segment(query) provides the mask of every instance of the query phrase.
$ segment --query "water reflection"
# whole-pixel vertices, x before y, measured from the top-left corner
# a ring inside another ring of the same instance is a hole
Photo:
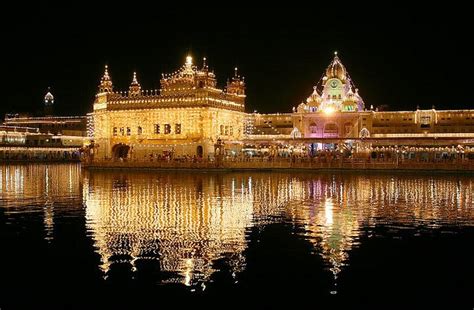
[[[472,224],[474,220],[472,193],[472,182],[470,178],[438,176],[434,177],[421,176],[357,175],[320,175],[265,173],[192,174],[174,173],[128,173],[95,172],[86,174],[84,181],[84,199],[87,206],[87,224],[102,259],[102,269],[106,274],[114,263],[128,263],[133,271],[137,260],[157,260],[161,270],[170,276],[163,281],[181,282],[188,285],[206,281],[215,270],[213,264],[218,258],[225,258],[235,274],[245,268],[246,235],[249,227],[282,221],[288,221],[304,228],[302,237],[311,242],[316,250],[325,260],[335,279],[347,261],[351,248],[358,245],[359,235],[370,232],[373,227],[384,225],[393,230],[408,228],[416,229],[448,225]]]
[[[51,165],[0,165],[0,205],[4,210],[8,222],[15,224],[16,214],[31,214],[42,213],[46,240],[51,241],[54,237],[55,210],[58,208],[63,209],[73,208],[82,201],[81,192],[81,168],[79,164],[55,164]]]
[[[84,211],[80,215],[86,217],[86,231],[100,257],[100,268],[105,278],[119,270],[127,269],[132,276],[140,271],[144,264],[150,264],[159,270],[154,279],[160,283],[181,283],[188,286],[204,288],[215,272],[223,272],[216,262],[224,262],[235,281],[246,266],[246,255],[250,240],[252,227],[261,227],[273,223],[290,223],[298,237],[308,241],[315,253],[323,258],[328,270],[336,282],[341,271],[350,267],[350,251],[359,246],[363,236],[377,236],[376,228],[385,227],[388,235],[397,236],[400,230],[416,233],[451,226],[472,226],[474,222],[473,178],[453,175],[392,175],[280,173],[209,173],[107,171],[81,171],[77,165],[0,166],[1,209],[7,216],[7,221],[14,221],[19,214],[41,214],[46,233],[45,240],[53,240],[54,221],[58,216],[58,206],[71,205]]]

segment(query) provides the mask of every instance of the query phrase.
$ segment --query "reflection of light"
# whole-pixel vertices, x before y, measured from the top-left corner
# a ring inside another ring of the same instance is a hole
[[[186,286],[190,286],[191,284],[191,275],[194,265],[192,259],[187,259],[185,264],[186,266],[185,273],[184,271],[185,278],[184,283]]]
[[[331,199],[327,199],[324,204],[325,210],[325,222],[326,226],[331,226],[333,223],[333,204]]]

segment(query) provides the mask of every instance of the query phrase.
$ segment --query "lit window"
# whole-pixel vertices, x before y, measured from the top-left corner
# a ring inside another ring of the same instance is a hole
[[[229,129],[229,135],[231,135],[232,137],[233,133],[233,126],[230,126]]]
[[[120,129],[120,133],[122,136],[126,134],[125,133],[124,127],[121,127]]]
[[[113,130],[113,136],[117,136],[117,127],[114,127]]]
[[[160,134],[160,125],[159,124],[155,124],[154,127],[154,133],[156,134]]]
[[[140,135],[142,134],[142,127],[139,126],[137,129],[137,134]]]
[[[175,134],[181,134],[181,124],[175,124]]]
[[[127,136],[130,136],[131,134],[131,128],[129,127],[127,127]]]
[[[228,126],[225,126],[225,135],[228,135]]]
[[[171,125],[169,124],[165,124],[164,127],[164,134],[170,134],[171,132]]]
[[[224,125],[220,125],[220,135],[224,135]]]

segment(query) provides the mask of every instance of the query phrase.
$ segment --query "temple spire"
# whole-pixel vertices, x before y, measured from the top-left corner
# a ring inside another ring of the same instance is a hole
[[[133,76],[131,84],[129,88],[129,95],[131,96],[135,96],[140,95],[141,91],[141,86],[138,81],[136,72],[133,72]]]
[[[113,86],[112,81],[109,74],[108,69],[108,65],[105,65],[105,68],[103,77],[101,79],[99,87],[99,92],[112,92],[113,90]]]

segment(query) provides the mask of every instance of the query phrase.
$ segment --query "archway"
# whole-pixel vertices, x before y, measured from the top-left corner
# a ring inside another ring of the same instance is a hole
[[[128,156],[130,150],[130,146],[120,143],[121,144],[114,145],[112,149],[113,159],[115,160],[126,159]]]
[[[202,157],[203,155],[203,148],[200,144],[198,147],[197,145],[196,153],[198,157]]]

